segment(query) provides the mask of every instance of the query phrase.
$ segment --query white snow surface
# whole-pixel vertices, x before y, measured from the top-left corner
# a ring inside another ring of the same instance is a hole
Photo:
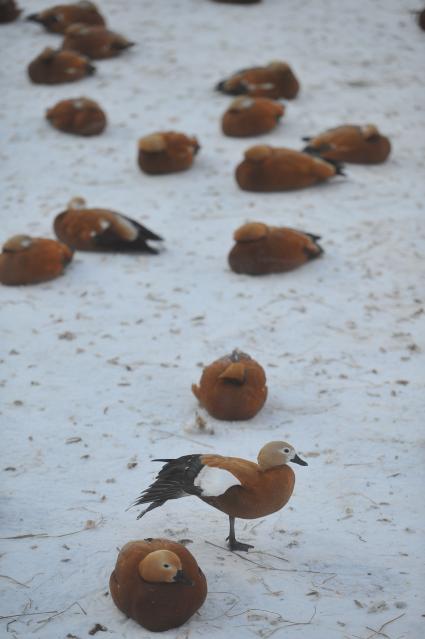
[[[218,496],[224,494],[229,487],[241,485],[241,482],[230,472],[224,469],[204,466],[195,478],[194,485],[198,487],[202,490],[202,496],[205,497]]]
[[[20,233],[53,238],[52,221],[74,195],[85,197],[88,206],[109,208],[134,218],[166,238],[160,256],[77,254],[63,278],[32,287],[0,287],[2,464],[0,582],[2,638],[83,639],[98,622],[107,629],[96,637],[144,638],[154,636],[118,611],[107,592],[118,549],[130,540],[152,536],[185,541],[206,574],[210,593],[204,605],[186,625],[165,634],[172,639],[267,637],[291,639],[418,639],[425,636],[423,547],[424,529],[423,349],[424,345],[424,139],[423,53],[425,37],[411,11],[420,8],[415,0],[267,0],[252,6],[225,5],[207,0],[103,0],[100,4],[110,27],[138,43],[119,58],[96,62],[97,75],[79,82],[54,86],[32,85],[25,67],[46,46],[60,46],[61,39],[22,19],[0,28],[2,41],[1,148],[2,219],[1,241]],[[306,468],[295,466],[296,487],[288,506],[267,518],[236,521],[236,538],[256,546],[247,555],[226,549],[227,516],[194,498],[171,501],[137,521],[137,509],[124,510],[153,479],[159,468],[151,459],[195,453],[216,453],[254,459],[264,442],[287,439],[310,464]],[[288,193],[256,194],[240,191],[232,174],[246,147],[261,142],[301,149],[303,137],[346,122],[376,125],[392,139],[393,151],[388,162],[378,166],[346,166],[347,175],[320,186]],[[213,91],[214,84],[235,70],[277,59],[288,60],[301,81],[300,97],[287,103],[283,122],[272,134],[249,140],[225,138],[218,123],[231,99]],[[237,347],[255,357],[266,370],[269,396],[260,414],[248,422],[217,422],[200,410],[190,389],[205,365]],[[232,274],[226,260],[235,228],[252,219],[321,234],[325,256],[291,273],[258,278]],[[141,174],[136,162],[138,137],[167,128],[197,135],[202,148],[190,172],[158,177]],[[49,126],[43,113],[61,99],[82,97],[97,99],[108,114],[109,124],[102,136],[84,139],[60,133]],[[44,9],[48,1],[20,0],[25,14]]]

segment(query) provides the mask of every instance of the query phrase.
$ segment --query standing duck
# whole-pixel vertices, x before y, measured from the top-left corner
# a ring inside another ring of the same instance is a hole
[[[74,250],[89,251],[100,251],[143,252],[154,254],[159,252],[148,244],[148,240],[162,241],[162,238],[139,223],[119,213],[106,209],[85,207],[85,200],[81,198],[74,198],[68,205],[68,209],[58,215],[54,221],[54,230],[58,238]]]
[[[232,421],[237,420],[246,420],[255,416],[265,403],[267,396],[266,375],[261,365],[245,353],[235,349],[232,353],[221,358],[208,365],[203,371],[199,385],[193,384],[191,390],[202,406],[216,419]]]
[[[47,110],[46,114],[46,118],[53,127],[63,132],[76,135],[87,136],[97,135],[103,132],[107,122],[105,113],[95,101],[83,97],[79,98],[63,100],[59,102],[53,107]]]
[[[183,171],[191,167],[195,156],[200,147],[196,138],[188,136],[184,134],[172,131],[160,132],[151,134],[140,139],[138,145],[138,163],[141,170],[148,174],[164,174]]]
[[[62,46],[64,50],[76,51],[87,56],[92,59],[105,59],[117,56],[124,50],[134,45],[134,44],[121,35],[111,31],[102,26],[91,26],[79,23],[71,24],[66,30]]]
[[[375,125],[370,124],[365,126],[349,125],[345,125],[330,129],[319,135],[311,138],[307,137],[303,140],[308,142],[308,146],[304,147],[304,152],[316,154],[325,159],[333,160],[351,163],[366,164],[376,164],[383,163],[389,155],[391,150],[391,145],[389,139],[381,134]]]
[[[230,267],[234,272],[252,275],[259,275],[290,271],[313,259],[318,258],[324,251],[317,242],[321,237],[286,227],[272,227],[260,222],[252,222],[244,225],[235,231],[234,236],[236,243],[229,253],[228,259]]]
[[[86,0],[82,0],[79,2],[71,4],[56,5],[40,12],[29,15],[26,20],[37,22],[42,25],[47,31],[55,33],[63,34],[70,25],[78,22],[88,25],[93,25],[104,26],[105,22],[104,18],[99,12],[95,4]]]
[[[0,256],[0,283],[7,285],[20,285],[33,284],[47,281],[62,275],[66,266],[72,259],[73,254],[69,247],[55,240],[42,238],[35,238],[25,235],[18,235],[9,239],[3,246],[3,250]]]
[[[87,57],[73,51],[55,50],[47,46],[40,55],[35,58],[28,66],[28,73],[32,82],[38,84],[58,84],[62,83],[73,82],[93,74],[96,70]]]
[[[0,0],[0,24],[5,24],[13,21],[17,19],[22,11],[16,4],[15,0]]]
[[[227,79],[220,82],[216,87],[217,91],[232,95],[246,94],[250,96],[265,97],[276,99],[280,98],[293,99],[297,96],[300,86],[298,80],[290,67],[286,62],[274,61],[263,67],[254,67],[242,70],[234,74]]]
[[[244,190],[258,192],[286,191],[303,188],[324,181],[338,174],[343,175],[341,165],[335,161],[327,160],[305,153],[286,148],[276,148],[266,145],[257,145],[246,150],[244,159],[236,168],[235,176],[239,186]]]
[[[260,135],[268,132],[276,127],[284,113],[284,107],[277,101],[267,98],[255,98],[247,96],[242,96],[237,98],[232,102],[223,116],[222,121],[222,130],[225,135],[233,137],[246,137]]]
[[[128,616],[147,629],[154,632],[163,631],[183,625],[202,605],[207,595],[207,582],[193,555],[181,544],[165,539],[149,539],[132,541],[124,546],[119,553],[115,568],[110,577],[109,585],[113,600],[117,607]]]
[[[143,491],[133,505],[151,504],[138,515],[139,519],[152,509],[162,506],[168,500],[193,495],[229,516],[230,529],[228,538],[230,550],[247,551],[254,546],[236,541],[234,525],[235,518],[252,519],[266,516],[281,509],[288,502],[294,489],[295,475],[288,463],[292,462],[304,466],[308,464],[297,455],[292,445],[282,441],[272,441],[263,446],[258,455],[256,463],[240,458],[209,454],[196,454],[186,455],[176,459],[156,459],[165,463],[152,485]]]

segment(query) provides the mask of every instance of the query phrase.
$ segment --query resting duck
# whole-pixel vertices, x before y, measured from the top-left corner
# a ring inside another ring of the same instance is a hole
[[[28,66],[28,73],[32,82],[38,84],[58,84],[62,83],[73,82],[93,74],[96,70],[87,57],[72,51],[55,50],[47,46],[40,55],[35,58]]]
[[[87,56],[92,59],[105,59],[117,56],[124,50],[135,45],[131,42],[121,35],[111,31],[102,26],[91,26],[79,23],[75,23],[66,28],[62,49],[76,51]]]
[[[119,213],[106,209],[85,207],[85,200],[81,198],[74,198],[68,205],[68,209],[57,216],[54,221],[54,230],[58,238],[74,250],[87,251],[101,251],[144,252],[154,254],[159,252],[147,243],[147,240],[162,241],[162,238],[139,223]]]
[[[113,600],[117,607],[128,616],[147,629],[154,632],[163,631],[183,625],[202,605],[207,595],[207,582],[193,555],[181,544],[165,539],[149,539],[132,541],[124,546],[119,553],[115,568],[110,577],[109,585]]]
[[[72,260],[73,254],[69,247],[55,240],[40,238],[35,238],[25,235],[18,235],[9,239],[3,246],[3,250],[0,256],[0,283],[7,285],[22,285],[39,283],[53,279],[62,274],[67,264]]]
[[[374,164],[383,163],[387,158],[391,150],[391,145],[388,138],[380,134],[376,126],[372,125],[359,126],[355,125],[345,125],[330,129],[315,137],[308,137],[302,138],[309,143],[304,149],[304,152],[320,155],[321,158],[351,163],[366,164]]]
[[[297,96],[300,86],[298,81],[290,66],[285,62],[275,61],[263,67],[254,67],[242,70],[236,73],[227,79],[220,82],[216,87],[217,90],[227,94],[234,95],[246,94],[252,96],[260,97],[293,99]]]
[[[199,385],[193,384],[191,390],[202,406],[216,419],[233,421],[250,419],[256,415],[265,403],[267,396],[266,375],[261,365],[245,353],[235,349],[232,353],[221,358],[206,367],[203,371]]]
[[[235,518],[252,519],[263,517],[279,510],[288,502],[294,489],[295,475],[287,463],[291,462],[306,466],[306,462],[301,459],[290,444],[280,441],[273,441],[265,445],[260,451],[256,463],[240,458],[209,454],[193,454],[174,459],[158,459],[153,461],[167,462],[159,472],[153,484],[143,491],[133,505],[151,504],[138,515],[138,519],[154,508],[160,507],[168,500],[193,495],[229,516],[230,529],[228,539],[230,549],[246,551],[254,546],[236,541],[234,528]]]
[[[276,127],[284,113],[284,107],[276,101],[268,98],[255,98],[247,96],[242,96],[235,99],[224,114],[222,120],[222,130],[225,135],[233,137],[245,137],[254,136],[266,133],[270,131]]]
[[[17,19],[22,11],[16,4],[15,0],[0,0],[0,24],[3,24],[11,22]]]
[[[294,269],[309,261],[318,257],[322,254],[323,250],[317,242],[321,237],[286,227],[272,227],[260,222],[252,222],[244,225],[235,231],[234,236],[236,243],[229,253],[228,259],[230,267],[234,272],[252,275],[259,275],[289,271]]]
[[[83,97],[79,98],[63,100],[59,102],[53,107],[47,110],[46,115],[47,119],[53,127],[63,132],[83,136],[91,136],[101,134],[106,126],[107,122],[105,113],[95,101]]]
[[[160,132],[151,134],[140,139],[138,145],[138,162],[139,166],[145,173],[152,174],[163,174],[177,172],[186,170],[191,167],[195,156],[200,147],[196,138],[188,136],[184,134],[172,131]]]
[[[344,175],[341,165],[335,161],[322,159],[313,155],[286,148],[276,148],[266,145],[257,145],[245,150],[245,159],[237,166],[235,176],[239,186],[244,190],[258,192],[286,191],[303,188],[326,180],[337,175]]]
[[[57,5],[46,9],[40,12],[29,15],[26,20],[37,22],[42,25],[47,31],[55,33],[63,34],[70,25],[78,22],[82,24],[104,26],[106,22],[99,12],[95,4],[85,0],[76,3],[70,4]]]

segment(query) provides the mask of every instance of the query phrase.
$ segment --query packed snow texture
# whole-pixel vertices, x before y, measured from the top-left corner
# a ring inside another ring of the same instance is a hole
[[[415,21],[416,0],[266,0],[253,6],[227,5],[205,0],[105,0],[99,3],[110,27],[137,43],[116,59],[96,62],[97,74],[80,82],[53,86],[31,85],[25,67],[46,46],[60,46],[61,39],[22,19],[0,27],[2,42],[1,150],[2,242],[16,233],[53,237],[52,221],[73,196],[85,197],[87,205],[113,209],[136,219],[166,239],[159,256],[76,253],[64,276],[44,285],[0,288],[2,340],[1,372],[2,472],[0,579],[3,638],[84,639],[99,623],[107,629],[96,636],[132,639],[152,636],[115,608],[107,588],[118,550],[129,540],[151,536],[185,541],[208,577],[209,594],[204,605],[187,624],[166,634],[174,638],[280,637],[310,639],[418,639],[425,636],[423,547],[424,531],[423,349],[424,345],[424,149],[423,33]],[[288,506],[265,519],[236,521],[236,538],[256,546],[250,553],[232,553],[226,548],[227,516],[192,497],[170,502],[137,521],[137,509],[125,509],[152,480],[161,466],[150,459],[205,452],[255,459],[263,443],[278,439],[289,441],[310,465],[294,467],[297,485]],[[239,190],[233,172],[247,147],[258,142],[301,149],[301,138],[343,123],[375,123],[394,145],[389,161],[379,166],[346,166],[346,175],[323,185],[289,193],[255,194]],[[287,103],[284,119],[273,133],[253,139],[224,138],[218,122],[231,99],[212,90],[216,83],[235,70],[277,59],[288,60],[301,82],[300,97]],[[269,396],[261,413],[248,422],[218,422],[201,410],[190,390],[205,365],[237,347],[256,358],[266,370]],[[257,278],[233,274],[226,263],[234,229],[251,219],[321,234],[324,256],[293,272]],[[202,147],[190,171],[156,178],[140,172],[136,160],[138,138],[161,129],[196,135]],[[82,96],[97,100],[107,113],[109,125],[102,136],[86,139],[60,133],[48,125],[43,114],[60,99]],[[47,7],[47,0],[20,0],[25,15]]]

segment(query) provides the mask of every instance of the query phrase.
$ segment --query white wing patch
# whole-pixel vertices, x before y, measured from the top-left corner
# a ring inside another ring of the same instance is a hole
[[[232,486],[241,485],[238,479],[231,473],[226,470],[214,467],[204,466],[195,479],[194,484],[202,490],[202,497],[208,497],[219,496],[225,493],[227,489]]]

